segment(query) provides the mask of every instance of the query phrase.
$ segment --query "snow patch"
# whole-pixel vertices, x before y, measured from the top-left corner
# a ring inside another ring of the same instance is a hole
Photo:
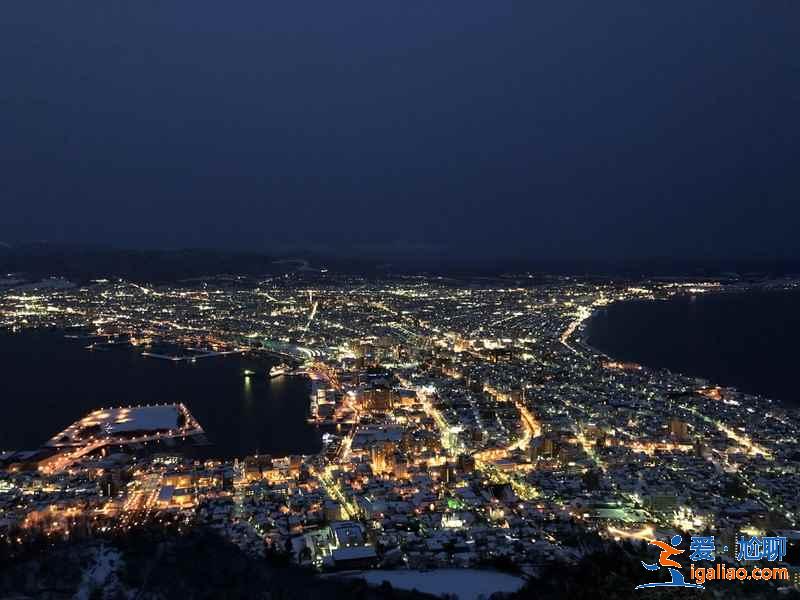
[[[102,598],[118,598],[122,589],[117,574],[123,562],[121,554],[115,549],[102,545],[95,550],[92,564],[84,571],[80,585],[74,597],[77,600],[89,600],[95,590],[102,590]]]
[[[417,591],[440,596],[446,594],[458,596],[459,600],[477,600],[490,597],[495,592],[512,593],[518,590],[525,584],[525,580],[520,577],[494,571],[463,569],[441,569],[430,571],[394,570],[374,570],[348,573],[344,576],[363,579],[371,585],[380,585],[387,580],[394,588],[409,590],[416,589]]]

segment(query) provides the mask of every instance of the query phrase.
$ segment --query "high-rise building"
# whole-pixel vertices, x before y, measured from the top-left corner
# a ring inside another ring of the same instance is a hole
[[[370,447],[370,452],[371,466],[374,473],[379,474],[391,472],[394,470],[394,454],[396,450],[395,444],[389,441],[379,441]]]
[[[688,423],[676,418],[671,418],[669,421],[669,433],[672,438],[678,441],[685,441],[689,439]]]
[[[391,388],[380,386],[378,387],[364,389],[360,394],[360,403],[363,409],[373,411],[389,411],[394,407],[395,399],[395,394]]]

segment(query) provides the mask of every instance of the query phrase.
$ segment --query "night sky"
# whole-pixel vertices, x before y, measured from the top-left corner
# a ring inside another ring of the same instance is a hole
[[[349,255],[572,258],[665,257],[800,257],[800,177],[800,4],[796,0],[643,2],[639,0],[537,2],[533,0],[340,1],[4,0],[0,20],[0,241],[13,243],[40,240],[150,248],[204,247],[282,252],[309,251]]]

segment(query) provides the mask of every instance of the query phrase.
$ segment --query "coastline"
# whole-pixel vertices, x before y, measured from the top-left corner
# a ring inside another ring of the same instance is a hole
[[[110,352],[93,352],[85,348],[85,341],[65,338],[63,328],[46,329],[31,328],[12,333],[10,329],[0,331],[0,353],[10,359],[6,366],[15,373],[6,389],[11,396],[25,396],[29,401],[15,405],[10,414],[13,418],[26,419],[35,424],[23,431],[9,427],[0,428],[0,447],[4,450],[28,450],[36,448],[57,433],[86,414],[103,406],[134,406],[139,404],[184,403],[203,428],[209,445],[198,451],[198,456],[221,458],[265,452],[280,455],[314,453],[321,444],[315,431],[305,422],[310,401],[307,383],[303,377],[288,377],[271,380],[263,373],[260,377],[242,378],[242,368],[254,368],[250,358],[236,354],[193,361],[156,360],[141,356],[141,349],[119,343]],[[49,376],[39,380],[43,371]]]
[[[785,398],[778,397],[763,391],[756,391],[758,383],[746,386],[750,389],[743,389],[742,384],[726,382],[717,375],[709,373],[697,374],[688,373],[685,369],[655,365],[646,359],[621,356],[612,350],[606,351],[599,348],[596,341],[591,341],[590,330],[604,311],[616,309],[621,305],[638,303],[642,305],[685,301],[701,297],[741,296],[750,300],[755,296],[761,294],[783,294],[800,293],[800,286],[794,282],[780,286],[766,285],[755,285],[715,288],[701,293],[683,292],[664,297],[652,296],[615,299],[599,306],[593,306],[589,315],[571,332],[564,345],[575,351],[579,350],[590,355],[597,360],[603,360],[619,364],[635,365],[639,368],[652,373],[662,372],[710,387],[721,388],[776,405],[790,411],[800,411],[800,406]]]

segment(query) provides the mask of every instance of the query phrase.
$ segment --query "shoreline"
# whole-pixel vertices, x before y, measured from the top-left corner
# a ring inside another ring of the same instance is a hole
[[[117,352],[91,353],[80,339],[66,338],[62,327],[42,328],[30,327],[16,333],[6,329],[0,330],[4,353],[14,359],[6,365],[11,371],[18,369],[20,375],[10,387],[10,392],[30,394],[29,401],[9,413],[36,423],[26,433],[9,427],[0,428],[0,447],[5,452],[37,449],[64,428],[94,410],[113,405],[127,407],[141,404],[184,403],[201,424],[208,444],[196,449],[197,457],[225,459],[268,451],[276,455],[313,454],[321,448],[320,436],[310,430],[306,421],[310,398],[306,377],[286,377],[271,380],[265,375],[250,379],[249,384],[240,376],[244,367],[255,368],[239,353],[193,361],[158,360],[142,356],[141,349],[125,344],[116,345]],[[77,377],[87,382],[88,393],[76,393],[76,383],[67,383],[66,396],[57,381]],[[253,420],[263,419],[269,422],[264,432],[252,424]],[[42,372],[48,373],[43,385],[36,383],[35,378]],[[247,438],[240,442],[236,437],[238,430],[244,431]],[[267,365],[277,361],[266,354],[263,359]],[[42,357],[34,354],[39,348],[47,349]],[[63,366],[74,362],[78,371]],[[38,407],[41,419],[30,406]],[[198,378],[211,385],[197,384]],[[135,392],[128,390],[129,384],[133,385]],[[21,359],[27,352],[29,359]]]
[[[800,412],[800,406],[793,404],[787,400],[771,396],[761,392],[743,390],[739,384],[724,383],[713,375],[693,375],[679,369],[651,365],[636,359],[625,359],[600,349],[589,341],[588,331],[593,321],[601,311],[616,305],[639,303],[645,304],[685,300],[695,297],[732,295],[749,296],[756,294],[770,294],[800,293],[800,286],[792,286],[775,287],[753,286],[744,288],[738,287],[734,289],[724,288],[716,288],[702,293],[682,292],[669,297],[644,297],[615,299],[600,306],[593,306],[589,315],[580,322],[563,342],[565,346],[578,354],[573,345],[597,359],[618,363],[628,363],[650,372],[665,372],[684,379],[704,382],[707,386],[721,388],[770,403],[789,411]]]

